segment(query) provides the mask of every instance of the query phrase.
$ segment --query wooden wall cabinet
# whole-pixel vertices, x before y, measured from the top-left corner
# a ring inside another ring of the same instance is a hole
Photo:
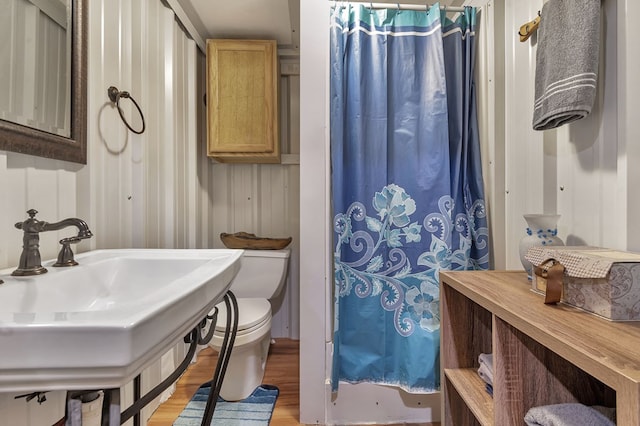
[[[524,425],[524,416],[531,407],[577,401],[586,405],[602,405],[617,408],[617,424],[623,426],[640,425],[640,322],[612,322],[566,305],[548,306],[543,304],[543,298],[530,290],[530,283],[523,272],[485,271],[444,272],[440,273],[441,289],[441,366],[442,388],[442,426],[490,425],[507,426]],[[493,353],[493,399],[485,390],[485,384],[477,375],[479,353]]]
[[[275,40],[248,40],[212,39],[207,41],[207,119],[208,155],[221,162],[244,163],[280,163],[280,151],[278,133],[278,80],[277,45]]]

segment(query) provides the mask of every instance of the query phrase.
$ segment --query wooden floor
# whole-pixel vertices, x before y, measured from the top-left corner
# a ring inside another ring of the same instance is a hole
[[[280,391],[272,417],[271,425],[278,426],[299,426],[299,341],[287,339],[277,339],[271,346],[263,383],[277,386]],[[171,426],[198,388],[204,383],[210,380],[216,366],[217,358],[216,354],[210,347],[198,353],[197,362],[189,367],[177,383],[176,390],[169,400],[162,404],[156,411],[148,422],[148,426]]]
[[[287,339],[276,339],[275,343],[271,345],[263,383],[277,386],[280,391],[270,424],[274,426],[300,426],[299,420],[299,341]],[[148,422],[148,426],[171,426],[201,384],[211,380],[217,361],[216,353],[212,349],[208,348],[198,354],[197,362],[189,367],[177,383],[176,390],[170,399],[159,407]],[[414,424],[405,424],[405,426],[438,426],[440,423],[426,423]]]

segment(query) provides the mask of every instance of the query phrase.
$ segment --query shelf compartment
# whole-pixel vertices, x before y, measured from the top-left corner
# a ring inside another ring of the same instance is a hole
[[[479,376],[476,369],[468,368],[462,369],[444,369],[444,373],[445,377],[449,382],[474,416],[478,423],[483,426],[489,426],[494,425],[494,418],[493,399],[486,390],[485,382]],[[457,425],[462,423],[453,423]]]
[[[578,402],[588,405],[616,406],[618,425],[640,425],[640,356],[637,351],[640,340],[640,322],[611,322],[566,305],[547,306],[539,295],[532,293],[524,272],[500,271],[469,271],[459,272],[441,271],[441,358],[443,397],[443,426],[473,425],[482,424],[476,418],[476,411],[492,417],[490,424],[505,425],[522,424],[524,415],[530,407],[569,402]],[[487,408],[469,395],[485,388],[482,382],[469,392],[471,376],[477,368],[477,354],[493,353],[494,378],[493,407]],[[470,370],[468,379],[454,377],[457,369]]]
[[[478,354],[492,352],[492,313],[482,307],[449,286],[441,287],[441,318],[446,318],[446,321],[441,321],[441,364],[443,369],[454,368],[479,368]]]
[[[521,424],[527,411],[532,407],[563,403],[581,403],[587,405],[596,405],[615,406],[615,391],[563,358],[538,343],[509,324],[498,318],[494,318],[494,382],[504,384],[493,389],[495,400],[501,402],[494,409],[495,424]]]

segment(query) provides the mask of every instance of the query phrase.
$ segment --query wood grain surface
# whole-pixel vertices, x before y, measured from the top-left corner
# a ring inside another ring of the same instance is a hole
[[[524,415],[531,407],[566,402],[579,402],[586,405],[617,406],[618,425],[639,425],[640,419],[640,322],[613,322],[564,304],[544,305],[542,296],[532,292],[530,283],[523,272],[496,271],[466,271],[462,272],[441,272],[441,366],[448,379],[443,381],[443,424],[458,426],[459,413],[475,414],[472,424],[493,425],[513,425],[524,424]],[[477,355],[490,350],[493,354],[493,408],[483,408],[486,403],[481,392],[483,384],[467,373],[478,369]]]
[[[300,426],[299,419],[299,341],[287,339],[275,339],[275,343],[271,346],[263,383],[277,386],[280,390],[271,421],[271,426]],[[170,399],[159,407],[148,422],[148,426],[171,426],[201,384],[211,379],[217,360],[216,353],[209,348],[201,352],[196,363],[189,367],[177,384],[177,389]],[[439,426],[441,423],[393,423],[380,426]]]
[[[280,391],[272,418],[271,425],[284,426],[299,425],[299,341],[287,339],[277,339],[271,346],[263,383],[277,386]],[[204,383],[211,380],[217,361],[217,355],[211,348],[207,348],[198,354],[197,362],[190,366],[178,382],[176,390],[170,399],[159,407],[148,422],[148,426],[171,426],[199,387]]]

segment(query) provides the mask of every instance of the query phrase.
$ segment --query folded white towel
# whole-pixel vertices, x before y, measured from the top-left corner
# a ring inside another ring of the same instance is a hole
[[[600,10],[601,0],[549,0],[543,5],[537,41],[535,81],[535,98],[533,120],[533,130],[551,129],[587,116],[591,111],[596,95],[596,86],[599,58],[600,20]]]
[[[615,426],[615,410],[604,407],[591,407],[577,403],[566,403],[562,404],[558,404],[535,407],[531,408],[525,416],[524,420],[528,426]]]
[[[481,353],[478,358],[479,364],[478,374],[486,383],[492,386],[493,384],[493,362],[492,354]]]
[[[493,371],[493,357],[491,353],[481,353],[478,358],[479,364],[481,364],[479,365],[486,364],[488,368],[492,371]]]
[[[493,386],[493,374],[492,370],[490,370],[486,364],[481,364],[478,370],[478,373],[482,380],[486,383],[492,386]]]

